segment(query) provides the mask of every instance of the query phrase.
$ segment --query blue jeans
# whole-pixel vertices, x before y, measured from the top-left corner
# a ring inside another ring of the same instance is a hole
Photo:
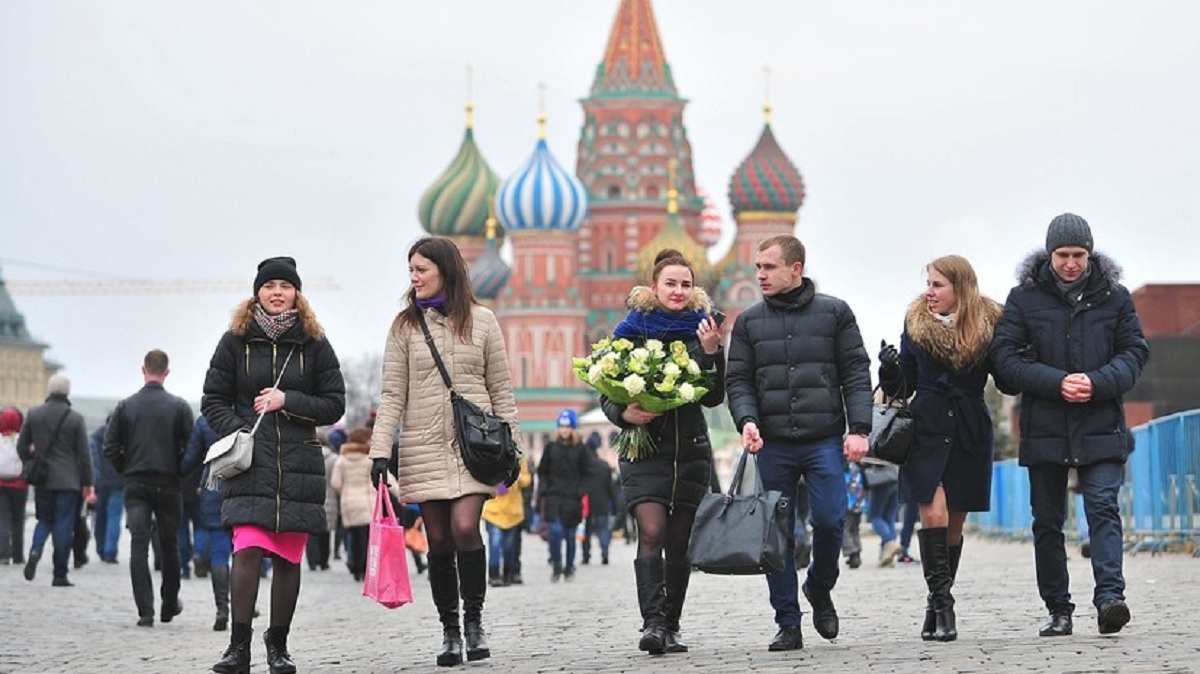
[[[767,440],[758,454],[758,471],[765,489],[780,491],[786,499],[795,499],[797,483],[803,475],[808,488],[812,529],[812,562],[808,569],[806,581],[810,588],[818,593],[831,591],[836,584],[839,573],[838,565],[846,513],[846,492],[842,438],[832,437],[808,443],[799,444]],[[781,626],[799,626],[803,615],[798,600],[798,579],[795,567],[794,535],[790,535],[786,550],[784,570],[766,575],[771,604],[775,611],[775,621]],[[794,519],[788,522],[788,532],[794,532]],[[789,510],[789,517],[794,518],[794,508]]]
[[[194,555],[203,559],[207,557],[207,543],[198,501],[183,501],[181,507],[181,515],[178,534],[178,543],[181,573],[186,574],[190,573],[190,563]]]
[[[95,538],[97,554],[103,560],[115,560],[118,553],[122,519],[124,510],[124,494],[123,489],[100,488],[97,492],[97,498],[95,506]]]
[[[520,535],[521,528],[520,524],[508,529],[504,529],[488,522],[486,526],[489,543],[488,558],[489,572],[493,575],[505,574],[510,575],[517,570],[516,559],[516,541]]]
[[[901,547],[907,554],[915,528],[915,525],[919,518],[919,508],[915,499],[911,497],[903,502],[904,513],[901,530],[899,535]]]
[[[50,490],[38,488],[35,491],[35,506],[37,521],[32,540],[31,552],[41,555],[47,539],[52,537],[53,545],[53,576],[57,579],[67,579],[68,563],[73,544],[74,530],[82,494],[77,490]]]
[[[1098,608],[1111,601],[1124,599],[1125,581],[1123,577],[1123,542],[1118,497],[1124,474],[1124,464],[1104,462],[1076,467],[1090,533],[1091,563],[1095,585],[1093,603]],[[1067,493],[1067,468],[1059,465],[1036,465],[1029,467],[1030,495],[1032,509],[1036,567],[1039,592],[1047,608],[1052,612],[1073,612],[1075,606],[1071,601],[1063,529],[1066,515]]]
[[[565,530],[561,519],[557,518],[548,521],[547,526],[548,531],[551,562],[555,572],[560,572],[565,569],[574,569],[576,549],[576,541],[573,528],[569,531]],[[564,541],[566,550],[565,567],[563,563],[563,545]]]
[[[585,560],[590,559],[591,545],[591,538],[594,534],[598,540],[598,542],[602,558],[607,560],[612,536],[612,515],[608,513],[590,514],[585,523],[585,536],[583,542],[583,555]]]
[[[201,554],[208,560],[210,567],[229,566],[232,553],[232,533],[226,529],[201,529],[196,532],[203,531],[207,542],[206,550]]]
[[[885,545],[893,541],[898,537],[895,525],[899,507],[897,482],[879,486],[880,487],[872,487],[870,493],[869,512],[870,524],[881,539],[881,543]]]

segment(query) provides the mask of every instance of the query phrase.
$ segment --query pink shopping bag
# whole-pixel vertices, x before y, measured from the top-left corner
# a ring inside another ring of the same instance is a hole
[[[407,553],[404,529],[397,521],[385,483],[380,481],[374,512],[370,526],[366,569],[363,594],[387,608],[396,608],[412,602],[412,594],[407,566]]]

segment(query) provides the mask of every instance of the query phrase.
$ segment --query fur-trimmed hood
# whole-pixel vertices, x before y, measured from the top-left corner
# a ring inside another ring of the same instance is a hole
[[[633,287],[626,301],[627,308],[638,312],[647,313],[655,309],[662,308],[656,297],[654,292],[650,287],[641,285]],[[712,313],[712,305],[710,297],[704,289],[697,286],[685,307],[686,311],[702,311],[706,313]]]
[[[1017,267],[1016,274],[1017,279],[1022,287],[1031,288],[1039,284],[1041,270],[1050,264],[1050,254],[1041,248],[1033,251],[1026,256]],[[1123,274],[1123,269],[1115,260],[1101,252],[1092,252],[1089,257],[1089,264],[1092,270],[1093,276],[1097,275],[1104,280],[1111,286],[1118,286]],[[1053,275],[1052,270],[1048,270],[1048,274]]]
[[[921,294],[907,308],[905,323],[909,338],[935,359],[947,365],[956,372],[963,372],[972,368],[987,358],[996,325],[1003,311],[1003,306],[987,297],[981,297],[983,306],[979,314],[979,339],[974,344],[958,344],[957,333],[940,322],[927,307],[926,298]]]

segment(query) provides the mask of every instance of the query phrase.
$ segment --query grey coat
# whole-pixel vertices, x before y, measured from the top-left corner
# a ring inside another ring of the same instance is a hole
[[[42,488],[50,490],[77,490],[94,485],[94,474],[85,422],[81,414],[70,409],[70,402],[66,396],[52,394],[43,405],[31,408],[19,435],[17,445],[18,455],[26,462],[36,452],[42,452],[49,463],[49,478]],[[56,438],[52,438],[61,418],[63,422]]]

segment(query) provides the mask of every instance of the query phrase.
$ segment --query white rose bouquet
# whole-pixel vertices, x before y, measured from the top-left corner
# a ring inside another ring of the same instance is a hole
[[[684,341],[673,341],[667,346],[661,340],[650,339],[638,348],[630,339],[609,337],[597,342],[587,357],[573,359],[574,370],[579,378],[616,403],[627,405],[636,401],[643,410],[661,413],[701,399],[708,391],[709,378],[695,359],[691,358]],[[622,430],[613,447],[621,458],[633,461],[654,455],[658,451],[644,426]]]

